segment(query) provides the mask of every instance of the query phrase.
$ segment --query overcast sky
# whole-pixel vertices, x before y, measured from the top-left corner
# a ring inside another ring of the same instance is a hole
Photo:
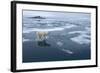
[[[90,13],[80,13],[76,12],[78,13],[74,12],[61,12],[47,11],[36,11],[32,10],[34,11],[30,10],[32,11],[27,10],[23,10],[23,16],[29,17],[36,16],[50,17],[54,17],[67,18],[81,18],[79,17],[86,18],[90,18]]]

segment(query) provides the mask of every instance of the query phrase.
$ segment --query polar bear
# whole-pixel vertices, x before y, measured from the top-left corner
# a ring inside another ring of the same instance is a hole
[[[36,31],[38,45],[41,46],[50,46],[50,44],[48,44],[46,40],[47,38],[48,32],[40,31],[38,31],[37,33]]]

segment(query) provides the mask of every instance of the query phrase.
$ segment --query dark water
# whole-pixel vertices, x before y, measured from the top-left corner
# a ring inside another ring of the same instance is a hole
[[[72,41],[67,37],[66,36],[66,41],[64,37],[55,36],[55,39],[51,39],[46,41],[51,45],[49,46],[38,46],[38,43],[35,41],[28,41],[23,43],[23,62],[34,62],[49,61],[53,61],[68,60],[79,60],[90,59],[90,45],[87,45],[83,44],[85,45],[80,45],[76,43],[75,43]],[[60,46],[56,45],[56,42],[54,41],[59,40],[59,38],[63,38],[61,39],[65,41],[63,45],[64,46],[58,47]],[[73,53],[69,53],[65,50],[69,50]],[[65,49],[64,51],[61,49]]]
[[[42,62],[53,61],[76,60],[84,60],[89,59],[91,58],[90,39],[91,41],[90,34],[90,19],[89,14],[81,14],[81,13],[79,14],[83,16],[82,17],[81,19],[75,18],[77,19],[71,18],[71,20],[70,20],[67,18],[62,19],[60,18],[54,18],[54,20],[52,16],[52,19],[48,17],[44,19],[40,19],[32,18],[23,17],[23,42],[22,40],[23,48],[23,61],[24,63],[33,62]],[[47,30],[48,32],[47,38],[44,43],[43,41],[42,43],[37,41],[37,39],[36,32],[34,28],[38,28],[38,32],[40,28],[46,29],[44,28],[49,29],[50,27],[50,30]],[[54,31],[55,27],[61,27],[57,29],[59,30],[58,31]],[[65,28],[61,30],[60,30],[61,28]]]

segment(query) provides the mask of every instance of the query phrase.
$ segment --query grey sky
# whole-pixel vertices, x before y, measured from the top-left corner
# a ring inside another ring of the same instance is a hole
[[[48,17],[52,17],[65,18],[77,18],[75,17],[80,18],[80,17],[85,18],[90,18],[90,14],[88,13],[80,13],[76,12],[78,13],[74,12],[61,12],[47,11],[36,11],[32,10],[34,11],[30,10],[32,11],[28,10],[23,10],[23,15],[27,17],[38,16]]]

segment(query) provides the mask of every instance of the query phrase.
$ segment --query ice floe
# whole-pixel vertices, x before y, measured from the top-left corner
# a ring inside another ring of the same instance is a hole
[[[30,41],[30,39],[27,39],[23,38],[23,42]]]
[[[74,34],[78,33],[81,34],[85,34],[89,32],[85,31],[71,31],[73,32],[68,32],[68,34]]]
[[[61,50],[69,54],[73,54],[74,53],[70,50],[64,49]]]
[[[81,31],[72,31],[67,34],[77,34],[78,33],[80,35],[70,38],[73,42],[75,42],[79,44],[89,44],[91,40],[89,39],[91,38],[90,31],[90,27],[85,27],[85,30]]]
[[[57,44],[58,46],[62,46],[64,44],[62,42],[58,41]]]
[[[79,44],[89,44],[90,43],[90,39],[85,38],[87,37],[89,36],[85,36],[85,37],[83,35],[79,35],[79,36],[71,38],[70,39],[75,42]]]

